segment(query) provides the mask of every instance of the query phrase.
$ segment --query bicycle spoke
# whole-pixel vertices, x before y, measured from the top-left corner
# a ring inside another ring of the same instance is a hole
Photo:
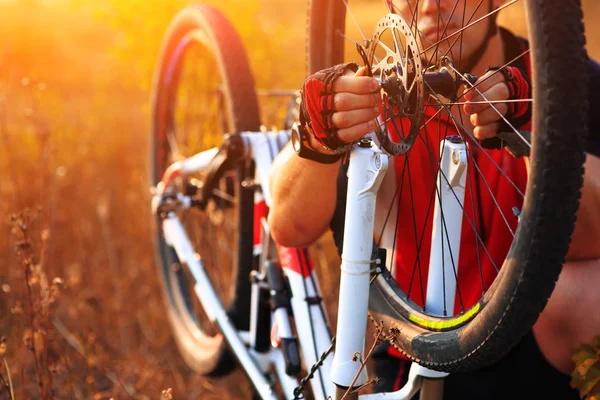
[[[443,215],[442,199],[439,193],[439,189],[436,182],[433,186],[429,199],[428,206],[423,226],[426,227],[431,213],[434,196],[436,193],[440,204],[440,211],[442,215],[442,220],[445,228],[445,219]],[[444,315],[446,315],[446,298],[445,294],[446,290],[445,283],[445,258],[442,256],[442,276],[444,307]],[[417,250],[417,254],[420,254],[426,231],[424,228],[418,243],[415,243]],[[432,176],[438,176],[434,165],[436,160],[430,156],[430,166],[432,170]],[[418,135],[424,142],[427,149],[430,146],[427,133],[425,130],[425,135]],[[442,138],[441,132],[441,128],[438,123],[438,144]],[[444,248],[443,234],[441,243],[442,247],[442,254],[444,254],[443,246]],[[446,137],[448,130],[448,125],[446,125],[446,130],[443,136]],[[441,159],[446,148],[442,148],[442,152],[440,155]],[[455,270],[456,266],[453,259],[452,260],[453,269]],[[449,237],[446,230],[446,237],[449,241]],[[425,306],[422,311],[426,311]],[[431,260],[429,260],[430,266],[431,264]],[[413,272],[416,265],[413,267]]]
[[[480,0],[478,4],[467,21],[468,25],[475,16],[477,12],[484,2],[486,0]],[[450,50],[455,46],[456,40],[448,47],[448,49],[446,52],[442,54],[442,57],[446,56]],[[465,27],[464,19],[465,17],[466,12],[465,10],[463,13],[463,20],[461,26]],[[451,36],[447,36],[441,40],[438,44],[444,41],[449,39]],[[461,43],[462,45],[462,40],[464,33],[460,33],[460,37]],[[461,54],[459,54],[459,61],[461,58]],[[466,11],[466,0],[465,1],[465,9]]]
[[[421,45],[424,46],[423,42],[423,38],[424,38],[430,43],[428,44],[433,44],[433,42],[425,35],[421,31],[417,29],[416,24],[414,24],[415,20],[415,19],[414,15],[412,18],[408,18],[405,13],[402,12],[397,6],[392,3],[391,3],[393,8],[394,8],[403,19],[406,20],[410,19],[411,20],[411,24],[410,25],[411,29],[412,29],[414,25],[414,30],[413,35],[421,41]],[[417,12],[414,13],[415,17],[418,13],[418,0],[417,3],[417,7],[416,5]],[[438,52],[440,52],[441,53],[442,52],[438,50]]]
[[[459,51],[459,55],[458,62],[459,70],[461,70],[462,56],[462,49],[464,40],[464,35],[461,35],[460,38]],[[465,26],[465,21],[467,6],[467,2],[468,1],[464,0],[463,5],[462,17],[461,22],[461,26]],[[478,9],[480,5],[477,5],[479,6],[475,9]]]
[[[359,43],[352,39],[342,32],[337,32],[341,37],[350,43],[352,43],[353,45],[357,45],[355,44]],[[379,58],[374,55],[375,60],[379,63],[380,62]]]
[[[512,103],[533,102],[533,99],[515,99],[513,100],[493,100],[481,101],[459,102],[450,102],[444,103],[446,106],[459,105],[487,104],[493,104]],[[425,104],[424,107],[444,107],[444,105],[440,103],[434,104]]]
[[[388,118],[388,121],[392,123],[397,134],[401,136],[402,140],[406,138],[403,125],[404,124],[400,123],[401,129],[398,129],[398,127],[396,123],[396,119],[393,111],[393,107],[389,106],[384,99],[384,101],[382,102],[384,110],[385,110],[384,115],[387,114],[392,116]]]
[[[398,196],[399,192],[401,197],[401,185],[398,185],[392,197],[390,206],[387,209],[386,217],[385,218],[382,227],[380,231],[379,239],[377,240],[376,245],[377,247],[381,247],[382,242],[384,235],[384,233],[390,218],[392,210],[393,210],[395,201]],[[405,158],[405,162],[406,164],[406,160]]]
[[[429,219],[429,215],[431,214],[432,206],[435,195],[437,191],[436,187],[434,186],[429,197],[428,206],[425,218],[425,222],[424,226],[426,226]],[[425,237],[426,229],[423,229],[416,250],[417,254],[421,254],[420,253],[423,243]],[[413,271],[409,285],[409,289],[412,285],[412,283],[417,264],[416,259],[413,267]],[[396,224],[398,227],[399,217]]]
[[[497,208],[512,236],[514,237],[514,233],[504,214],[502,212],[498,202],[492,190],[486,180],[484,178],[484,181],[493,201]],[[455,117],[451,111],[447,109],[450,116],[454,122],[457,130],[460,133],[461,130],[458,125]],[[481,171],[476,163],[473,164],[482,177],[484,177],[484,175]],[[467,129],[461,124],[462,131],[467,132]],[[463,139],[464,141],[464,136]]]
[[[390,269],[393,276],[394,276],[394,268],[397,263],[396,251],[398,230],[401,210],[398,208],[398,213],[394,230],[392,249],[392,268]],[[408,161],[408,157],[406,157],[402,169],[402,176],[400,184],[396,191],[400,190],[398,201],[400,201],[402,197],[402,194],[404,186],[404,179]],[[382,230],[382,236],[383,234],[385,230]],[[395,204],[392,202],[392,206]]]
[[[464,306],[462,300],[462,296],[460,292],[460,287],[457,276],[458,260],[454,261],[452,246],[450,246],[450,238],[448,234],[446,222],[443,209],[443,198],[440,193],[437,181],[437,174],[435,174],[436,178],[434,189],[437,195],[443,228],[441,244],[442,246],[442,254],[445,254],[444,249],[444,232],[449,250],[452,267],[457,284],[458,295],[462,310],[464,310]],[[445,257],[442,257],[442,272],[443,280],[442,278],[444,297],[444,315],[447,315],[446,295],[445,265]],[[440,134],[441,130],[440,124],[438,122],[438,138],[437,142],[440,143],[442,139]],[[445,124],[445,131],[442,137],[446,138],[448,134],[449,125]],[[445,153],[445,146],[444,146],[440,155],[440,161]],[[440,164],[438,162],[438,171],[441,175],[443,171]]]
[[[406,56],[406,51],[403,45],[401,49],[397,39],[397,30],[396,28],[392,28],[392,36],[393,38],[396,51],[396,53],[399,53],[402,49],[402,53],[400,56],[401,61],[404,66],[404,59],[403,55]]]
[[[421,256],[417,251],[415,261],[417,268],[413,268],[413,270],[406,294],[406,298],[410,299],[410,294],[415,274],[418,270],[419,274],[419,287],[421,290],[421,299],[425,300],[425,295],[423,292],[423,275],[421,271]],[[413,229],[415,240],[416,242],[417,234],[417,222],[416,224],[414,209],[415,209],[414,202],[414,198],[412,192],[412,180],[410,176],[410,164],[408,161],[406,164],[406,170],[408,173],[408,188],[410,197],[411,205],[413,211],[412,215],[413,223]],[[398,220],[401,218],[398,216]]]
[[[502,119],[517,135],[530,149],[531,145],[522,135],[494,105],[485,97],[483,93],[476,88],[455,68],[451,65],[449,66],[459,75],[464,78],[462,79],[469,84],[490,106]]]
[[[467,221],[473,230],[475,234],[476,238],[481,244],[486,252],[491,261],[497,273],[499,270],[495,264],[485,245],[484,241],[481,237],[473,222],[469,218],[469,217],[461,203],[458,200],[458,198],[454,192],[452,191],[456,201],[458,202],[462,210],[464,217],[466,217]],[[423,138],[420,134],[418,137],[426,144],[426,148],[429,154],[430,159],[434,161],[437,165],[442,177],[447,185],[451,185],[448,179],[443,171],[439,162],[429,147],[428,143]],[[472,156],[471,158],[473,161],[474,159]]]
[[[467,135],[476,146],[485,154],[489,161],[493,163],[496,168],[507,180],[519,194],[523,198],[524,194],[518,186],[514,182],[504,171],[497,163],[481,145],[478,140],[462,123],[458,123],[461,129],[457,126],[458,133],[462,132]],[[432,94],[438,99],[438,103],[441,107],[436,114],[444,110],[448,112],[449,116],[451,116],[455,124],[456,124],[455,118],[453,114],[449,109],[447,105],[432,91]]]
[[[474,143],[478,148],[488,159],[508,182],[517,192],[520,196],[524,198],[524,194],[521,190],[490,155],[481,145],[478,139],[471,134],[462,123],[458,123],[462,128],[463,133],[467,135],[471,140],[470,142]],[[447,110],[447,107],[443,107],[438,110],[438,113],[443,110]]]
[[[450,245],[450,238],[448,232],[446,223],[443,211],[442,212],[441,197],[440,199],[440,208],[443,230],[445,234],[446,240],[449,247],[450,259],[452,266],[454,277],[457,283],[456,288],[461,310],[464,311],[464,305],[462,300],[462,296],[460,290],[460,286],[458,282],[457,264],[458,260],[454,260],[452,248]],[[443,284],[444,302],[444,308],[443,315],[447,316],[446,294],[445,281],[445,257],[442,257]],[[442,254],[444,254],[444,241],[443,239],[444,235],[442,235]],[[452,310],[452,314],[454,314],[454,310]]]
[[[473,222],[469,217],[465,210],[463,206],[460,202],[457,195],[452,191],[454,198],[458,203],[463,213],[463,215],[473,231],[477,239],[480,243],[491,261],[497,273],[500,269],[495,265],[494,261],[489,252],[483,240],[479,234]],[[426,148],[430,157],[438,166],[441,176],[446,184],[450,186],[450,182],[445,174],[442,169],[440,165],[432,151],[427,146]],[[419,139],[424,140],[420,135],[419,134]]]
[[[347,0],[343,0],[344,4],[349,15],[350,15],[356,26],[363,39],[363,40],[367,40],[367,37],[362,30],[355,17],[354,14],[348,4]]]
[[[440,41],[429,47],[421,52],[421,54],[424,54],[432,48],[440,43],[453,37],[460,34],[462,32],[478,23],[495,14],[496,14],[503,9],[519,1],[520,0],[512,0],[506,3],[483,16],[476,20],[470,23],[468,21],[467,25],[453,33],[444,38]],[[455,41],[450,47],[452,47],[456,41]]]
[[[407,163],[407,167],[408,175],[409,183],[408,181],[411,204],[413,212],[412,211],[413,227],[415,242],[417,241],[416,220],[414,209],[414,200],[412,182],[410,171],[410,163]],[[420,254],[416,252],[416,262],[418,266],[419,278],[420,287],[421,299],[425,299],[425,295],[423,291],[423,283],[421,265],[420,258]],[[410,294],[412,282],[413,280],[411,276],[411,282],[407,293],[407,297],[410,298]],[[413,274],[414,276],[414,269]]]
[[[474,222],[474,225],[479,228],[477,221],[477,212],[475,206],[475,199],[473,189],[473,185],[470,181],[474,178],[470,168],[467,168],[467,180],[469,187],[469,193],[471,201],[471,208],[473,213],[472,217]],[[483,296],[485,291],[485,287],[483,279],[483,270],[481,262],[481,256],[479,248],[479,243],[477,242],[477,238],[475,238],[475,245],[477,260],[477,264],[479,268],[479,273],[481,288],[481,295]],[[479,191],[476,191],[477,195],[478,204],[480,205],[480,196]],[[479,232],[483,232],[483,227],[481,227]],[[476,162],[473,156],[473,162]],[[474,179],[478,179],[476,175]]]
[[[483,213],[481,209],[482,206],[481,201],[481,196],[478,183],[478,176],[473,174],[471,168],[467,167],[466,172],[467,174],[466,181],[469,188],[469,193],[471,201],[472,217],[475,225],[478,229],[477,233],[482,236],[482,239],[485,240],[484,233],[484,226],[482,220]],[[481,288],[481,296],[483,296],[485,292],[485,286],[483,276],[483,270],[479,245],[476,236],[475,239],[475,248]],[[461,125],[464,125],[463,116],[463,111],[461,107],[458,107]],[[471,158],[473,163],[477,163],[477,152],[474,153],[471,151]],[[474,192],[472,179],[475,179],[476,189]],[[475,192],[477,195],[477,209],[475,206]],[[477,211],[480,211],[480,217],[477,219]],[[464,17],[465,11],[463,11],[463,25],[464,23]],[[462,48],[462,36],[461,39],[461,43],[460,47]],[[465,10],[466,8],[466,0],[465,2]]]
[[[448,18],[448,24],[445,24],[442,17],[442,13],[438,11],[438,26],[442,26],[444,27],[441,35],[438,28],[437,33],[437,38],[438,42],[436,47],[436,51],[431,56],[426,64],[425,71],[430,66],[434,55],[437,55],[439,51],[439,45],[444,41],[440,38],[444,38],[450,21],[454,15],[457,6],[460,0],[456,0],[453,8]],[[440,7],[438,0],[438,8]],[[454,58],[453,54],[451,58]],[[445,55],[443,53],[442,57]]]
[[[437,14],[426,15],[421,0],[411,1],[408,7],[383,0],[387,11],[392,14],[399,14],[409,26],[404,27],[407,36],[409,27],[415,39],[408,45],[399,27],[394,26],[380,27],[375,45],[377,54],[372,67],[377,78],[388,78],[382,73],[394,71],[404,84],[404,90],[390,103],[393,93],[382,92],[382,112],[377,124],[390,140],[409,148],[395,167],[395,187],[386,200],[388,208],[381,215],[382,219],[376,244],[380,246],[393,236],[390,272],[396,278],[403,277],[402,286],[406,299],[423,300],[423,312],[427,311],[425,307],[428,260],[425,253],[430,245],[437,257],[440,251],[443,257],[435,263],[443,269],[435,272],[442,278],[440,294],[444,295],[437,312],[447,315],[464,312],[480,288],[482,296],[502,264],[495,246],[490,247],[488,241],[496,237],[495,230],[505,230],[510,238],[515,236],[516,220],[511,219],[496,185],[501,181],[518,202],[524,195],[520,175],[511,176],[505,170],[503,156],[498,153],[484,149],[467,125],[462,107],[466,105],[489,105],[513,131],[522,136],[498,110],[498,104],[531,104],[533,99],[490,100],[478,88],[482,83],[528,53],[525,52],[475,84],[463,83],[464,90],[455,96],[445,96],[443,102],[435,91],[423,104],[424,114],[414,114],[409,107],[416,97],[424,94],[422,80],[410,78],[409,71],[414,56],[422,70],[418,74],[437,72],[442,66],[438,58],[449,55],[452,61],[447,68],[456,79],[462,78],[463,50],[466,45],[474,46],[473,40],[469,40],[468,29],[493,16],[519,0],[509,0],[499,8],[485,10],[486,0],[469,3],[459,0],[445,6],[443,12],[439,3],[430,7],[440,7]],[[465,141],[465,150],[468,162],[462,179],[466,182],[464,200],[459,201],[454,189],[442,192],[440,185],[450,185],[449,178],[439,165],[445,148],[438,145],[449,135],[458,135]],[[466,253],[473,269],[468,273],[481,287],[467,290],[458,277],[460,260],[457,252],[455,232],[448,210],[457,201],[462,220],[461,246],[468,242]],[[346,11],[352,21],[346,26],[356,26],[362,38],[367,38],[360,26],[359,17],[344,0]],[[440,207],[434,222],[438,230],[435,242],[430,239],[433,210]],[[482,98],[475,101],[466,101],[463,96],[470,91],[474,91]],[[452,301],[447,290],[452,278],[456,283],[456,294]],[[422,187],[421,179],[431,180],[439,175],[439,183]],[[402,259],[403,246],[410,246],[409,258]],[[494,211],[489,221],[484,221],[489,213],[488,208]],[[385,149],[392,153],[403,146]],[[429,28],[437,21],[438,31]],[[347,42],[357,43],[341,33]],[[412,115],[419,115],[419,122],[413,121]],[[424,145],[424,149],[413,150],[416,145]],[[430,36],[425,35],[419,26],[428,32]],[[420,43],[418,48],[413,47],[415,42]],[[396,216],[395,227],[391,223]]]
[[[562,96],[577,104],[587,96],[585,84],[561,85],[560,71],[572,69],[576,76],[585,76],[585,51],[577,45],[583,43],[581,4],[563,5],[557,0],[534,2],[526,10],[527,31],[535,33],[528,44],[521,36],[521,10],[513,6],[520,0],[384,0],[385,9],[379,5],[375,9],[387,14],[378,19],[368,9],[368,2],[359,2],[360,9],[351,3],[353,14],[341,5],[332,8],[330,0],[311,0],[320,8],[311,7],[311,68],[326,68],[328,60],[338,64],[350,58],[350,46],[335,34],[336,43],[324,43],[317,34],[323,29],[326,37],[346,27],[360,43],[355,24],[368,29],[367,21],[376,20],[372,40],[366,44],[370,64],[379,69],[373,75],[380,80],[381,107],[374,132],[369,134],[394,167],[385,177],[375,213],[376,244],[394,252],[381,276],[377,271],[369,278],[373,284],[369,299],[377,329],[383,329],[379,322],[386,322],[392,344],[410,359],[418,359],[425,365],[451,373],[492,362],[530,330],[530,315],[539,315],[559,273],[563,255],[558,246],[566,250],[569,238],[558,230],[541,242],[534,239],[548,230],[539,229],[544,221],[567,224],[579,182],[579,141],[564,141],[560,130],[548,128],[555,116],[571,125],[585,118],[586,106],[573,107],[567,111],[559,105]],[[478,117],[489,115],[501,124],[500,135],[515,132],[528,147],[542,146],[525,158],[513,158],[510,140],[480,140],[481,118],[472,117],[475,127],[467,111],[481,107]],[[534,94],[503,100],[485,88],[502,79],[508,65],[518,67],[530,76]],[[533,110],[537,132],[522,133],[523,126],[503,110],[515,108]],[[561,192],[556,185],[533,185],[550,172],[570,173],[570,186]],[[546,12],[565,6],[561,16],[572,29],[557,31],[555,19],[547,18]],[[565,220],[553,218],[545,201],[564,201]],[[504,11],[518,14],[518,33],[503,23]],[[535,95],[548,92],[562,94],[536,106]],[[568,146],[576,156],[566,160],[554,149]],[[544,244],[554,241],[557,236],[554,252],[544,252]],[[519,55],[519,44],[533,48]],[[514,307],[521,299],[527,299],[525,307]],[[523,209],[523,216],[519,219],[514,209]],[[569,47],[567,52],[553,51],[561,47]],[[540,290],[545,296],[528,296]],[[536,139],[523,140],[533,133]],[[537,245],[543,251],[531,252]]]
[[[443,111],[444,111],[444,108],[441,108],[433,115],[420,127],[419,132],[423,130]],[[390,122],[395,118],[392,116],[386,118],[381,122],[378,121],[378,127],[376,128],[380,129],[389,122]],[[400,134],[404,137],[405,137],[403,124],[402,126],[401,124],[402,130],[402,134],[398,131],[399,136]]]
[[[500,72],[507,67],[513,63],[526,55],[530,53],[530,49],[527,49],[518,56],[514,58],[510,61],[506,63],[498,69],[484,79],[480,81],[476,82],[476,84],[472,85],[475,87],[470,87],[465,90],[458,98],[459,99],[463,97],[468,93],[473,90],[484,82],[486,81],[496,74]]]
[[[383,1],[385,6],[388,11],[388,13],[394,13],[393,8],[393,0],[381,0]]]

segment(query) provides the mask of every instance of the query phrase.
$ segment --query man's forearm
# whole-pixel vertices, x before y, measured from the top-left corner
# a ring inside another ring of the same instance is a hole
[[[600,158],[592,155],[588,154],[586,159],[584,181],[577,219],[572,237],[570,248],[566,258],[569,261],[595,259],[600,258]]]
[[[534,331],[539,346],[549,362],[564,373],[570,373],[573,367],[572,357],[574,349],[583,343],[590,343],[595,335],[600,334],[600,315],[597,311],[600,300],[600,293],[597,289],[600,278],[600,213],[600,158],[588,154],[585,166],[584,185],[576,224],[567,258],[553,294],[535,326]]]
[[[594,337],[600,334],[600,313],[598,313],[598,304],[600,304],[600,293],[597,289],[600,278],[600,259],[593,260],[566,262],[548,303],[534,327],[534,332],[539,346],[546,359],[556,368],[565,373],[571,373],[573,366],[572,358],[574,350],[583,343],[592,343]]]
[[[331,164],[320,164],[310,160],[299,158],[289,144],[282,151],[274,161],[270,182],[270,187],[272,198],[272,207],[269,213],[268,223],[275,241],[284,246],[292,247],[308,245],[316,240],[326,231],[335,209],[336,195],[336,182],[339,169],[339,163]]]

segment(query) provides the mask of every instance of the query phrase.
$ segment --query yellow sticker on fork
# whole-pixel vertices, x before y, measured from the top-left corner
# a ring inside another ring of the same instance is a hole
[[[427,320],[416,315],[412,313],[409,317],[409,320],[413,322],[422,327],[434,330],[443,330],[455,327],[462,324],[473,317],[477,313],[479,312],[481,307],[481,303],[477,303],[470,309],[465,313],[459,317],[450,320],[434,321]]]

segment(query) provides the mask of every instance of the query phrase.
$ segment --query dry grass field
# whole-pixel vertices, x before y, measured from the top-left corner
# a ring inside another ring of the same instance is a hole
[[[162,391],[171,387],[174,399],[250,399],[249,388],[241,371],[223,379],[206,379],[191,373],[178,354],[165,317],[154,264],[151,236],[146,164],[149,123],[149,95],[151,78],[162,35],[174,13],[190,2],[182,0],[0,0],[0,338],[0,400],[11,399],[7,386],[10,377],[16,399],[168,399],[171,394]],[[299,89],[305,75],[304,54],[306,4],[304,0],[209,0],[223,9],[243,37],[259,89]],[[377,19],[383,11],[382,1],[360,1],[355,10]],[[520,30],[522,18],[518,10],[503,14],[502,23]],[[337,279],[337,265],[319,265],[325,278],[324,287]],[[597,30],[588,31],[590,54],[600,57]],[[593,0],[586,0],[587,21],[600,14],[600,6]],[[330,242],[325,238],[320,244],[327,248]],[[328,290],[329,298],[335,299],[335,291]]]

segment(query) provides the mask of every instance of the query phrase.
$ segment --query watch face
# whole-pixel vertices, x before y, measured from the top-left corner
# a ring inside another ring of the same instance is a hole
[[[297,152],[300,152],[302,145],[301,143],[302,139],[300,135],[300,133],[297,127],[293,127],[291,130],[291,140],[293,149]]]

